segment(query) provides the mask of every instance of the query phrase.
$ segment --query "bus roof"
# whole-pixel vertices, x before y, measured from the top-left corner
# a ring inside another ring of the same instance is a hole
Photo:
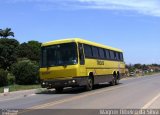
[[[43,43],[42,46],[43,48],[43,46],[47,46],[59,44],[66,43],[75,42],[82,43],[90,45],[99,47],[112,50],[120,52],[123,52],[121,49],[115,48],[108,46],[93,42],[79,38],[67,38],[69,39],[64,39],[56,40],[48,42]]]

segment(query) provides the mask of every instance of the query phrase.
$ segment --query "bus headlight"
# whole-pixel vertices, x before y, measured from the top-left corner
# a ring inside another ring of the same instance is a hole
[[[77,81],[73,80],[71,81],[74,83]]]

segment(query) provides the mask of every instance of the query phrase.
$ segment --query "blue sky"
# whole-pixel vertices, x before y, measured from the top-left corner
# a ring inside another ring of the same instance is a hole
[[[138,63],[147,64],[156,63],[160,63],[160,1],[158,0],[0,0],[0,28],[4,28],[9,27],[15,32],[15,38],[21,42],[26,42],[30,40],[36,40],[41,42],[45,42],[58,39],[67,38],[79,37],[85,39],[107,45],[115,47],[120,48],[124,51],[124,56],[126,64],[133,63],[131,64]]]

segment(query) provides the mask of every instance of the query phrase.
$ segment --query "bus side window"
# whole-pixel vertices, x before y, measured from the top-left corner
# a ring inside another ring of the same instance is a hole
[[[120,53],[118,51],[116,54],[117,59],[120,61]]]
[[[116,52],[116,60],[119,61],[120,59],[119,54],[120,53]]]
[[[79,43],[78,45],[79,49],[79,53],[80,65],[84,65],[85,64],[84,55],[83,49],[83,45]]]
[[[111,51],[110,49],[110,54],[111,60],[115,60],[115,58],[114,51]]]
[[[84,50],[85,58],[93,58],[92,46],[84,44],[83,47],[84,45]]]
[[[104,59],[105,57],[105,53],[104,49],[100,48],[99,49],[99,54],[101,59]]]
[[[124,60],[123,57],[123,53],[120,53],[120,60],[123,61]]]
[[[114,50],[114,60],[117,60],[116,52]]]
[[[106,59],[110,59],[110,54],[108,49],[105,50],[105,55]]]
[[[99,58],[99,55],[98,48],[94,46],[92,46],[93,57],[95,58]]]

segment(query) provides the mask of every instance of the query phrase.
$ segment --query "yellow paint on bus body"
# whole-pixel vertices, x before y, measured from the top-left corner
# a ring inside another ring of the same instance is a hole
[[[69,43],[73,43],[73,42],[77,44],[77,48],[78,62],[76,65],[72,65],[60,66],[50,67],[40,68],[40,76],[41,80],[52,80],[57,79],[61,80],[70,79],[77,77],[84,77],[89,76],[90,71],[91,72],[96,76],[101,77],[97,75],[110,75],[114,73],[112,72],[119,72],[120,74],[124,74],[125,72],[125,63],[122,61],[108,60],[102,59],[85,58],[85,63],[84,65],[80,65],[79,53],[78,48],[78,43],[85,44],[98,47],[101,48],[110,50],[118,52],[123,53],[123,51],[119,49],[99,44],[85,40],[79,38],[75,38],[73,39],[67,39],[57,40],[49,42],[47,42],[42,44],[42,47],[46,47],[58,44]]]

